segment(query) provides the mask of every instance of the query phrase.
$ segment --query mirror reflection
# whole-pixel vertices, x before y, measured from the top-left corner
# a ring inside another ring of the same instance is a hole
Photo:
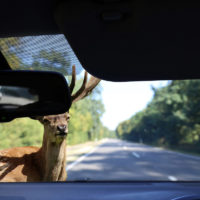
[[[34,103],[38,101],[39,100],[39,96],[32,90],[28,88],[15,86],[0,86],[0,105],[9,105],[22,106]]]

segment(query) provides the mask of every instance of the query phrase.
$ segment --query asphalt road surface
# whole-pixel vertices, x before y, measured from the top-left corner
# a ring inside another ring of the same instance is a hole
[[[78,159],[74,162],[67,165],[68,181],[77,180],[154,180],[175,181],[179,181],[183,180],[187,181],[196,180],[200,181],[200,157],[164,150],[160,148],[152,147],[145,145],[136,143],[132,143],[116,139],[107,139],[100,145],[88,153],[84,155]]]

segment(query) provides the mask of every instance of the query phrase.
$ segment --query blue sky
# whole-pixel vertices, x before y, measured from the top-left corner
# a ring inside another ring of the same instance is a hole
[[[148,103],[149,102],[150,102],[153,96],[153,92],[151,88],[151,86],[158,88],[166,85],[168,81],[152,81],[130,82],[124,82],[120,83],[115,82],[101,81],[101,84],[103,89],[102,94],[102,98],[105,108],[105,112],[101,120],[105,126],[112,130],[114,130],[120,122],[130,118],[133,115],[139,111],[145,108]]]

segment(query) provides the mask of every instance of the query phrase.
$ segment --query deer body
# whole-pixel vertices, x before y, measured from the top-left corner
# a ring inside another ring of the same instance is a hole
[[[66,181],[67,176],[66,171],[66,140],[68,129],[69,114],[68,112],[64,114],[36,117],[44,126],[44,130],[43,141],[41,148],[35,147],[17,147],[0,151],[0,182],[38,182],[43,181],[47,182],[54,181]],[[79,90],[74,94],[72,95],[73,90],[75,85],[75,66],[73,66],[72,77],[72,81],[70,87],[72,102],[73,103],[83,98],[91,93],[94,88],[101,80],[94,77],[91,77],[87,84],[87,72],[85,72],[83,83]]]
[[[17,147],[1,151],[0,154],[0,180],[3,182],[28,182],[51,181],[66,181],[66,144],[67,126],[68,119],[69,113],[53,116],[46,116],[40,119],[41,123],[44,123],[44,130],[43,143],[41,148],[35,147]],[[57,128],[61,126],[63,128]]]
[[[0,178],[1,182],[30,182],[41,181],[41,173],[38,169],[38,167],[39,163],[36,162],[40,161],[37,159],[37,155],[39,151],[39,148],[35,147],[17,147],[5,150],[4,150],[0,152]]]

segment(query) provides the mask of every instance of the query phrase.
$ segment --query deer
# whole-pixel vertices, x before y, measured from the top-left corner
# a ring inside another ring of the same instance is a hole
[[[15,147],[7,149],[0,151],[0,182],[45,182],[66,181],[67,177],[66,168],[66,140],[68,132],[68,125],[70,117],[69,112],[61,114],[45,116],[38,116],[33,118],[37,120],[43,125],[44,129],[43,139],[41,147],[28,146],[24,147]],[[75,86],[76,78],[76,70],[74,65],[72,68],[72,79],[69,88],[71,95],[72,104],[82,99],[90,94],[100,81],[101,80],[93,76],[90,77],[89,81],[87,81],[88,74],[85,70],[83,82],[81,86],[78,91],[72,94]]]

